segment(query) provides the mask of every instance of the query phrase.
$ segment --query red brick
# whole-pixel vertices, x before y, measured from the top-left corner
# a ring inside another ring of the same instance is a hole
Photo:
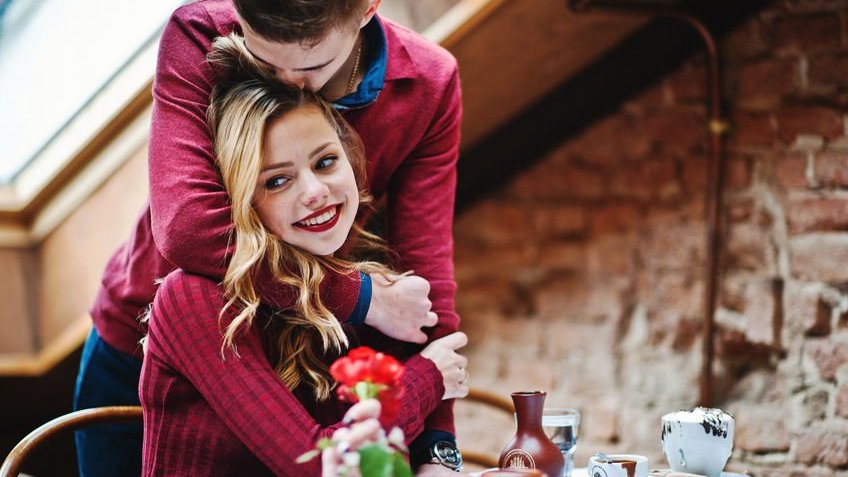
[[[523,223],[514,223],[511,227],[527,227],[532,225],[534,235],[538,241],[543,242],[551,240],[580,236],[585,233],[587,220],[586,213],[582,207],[566,206],[532,206],[525,209],[525,219]]]
[[[752,179],[752,160],[747,157],[729,157],[725,163],[725,183],[728,188],[742,189],[750,186]]]
[[[539,254],[538,247],[504,245],[497,247],[480,247],[479,244],[462,241],[457,241],[455,247],[455,273],[457,281],[463,283],[471,283],[486,280],[500,279],[507,282],[518,273],[539,268]],[[480,261],[485,261],[486,266],[480,266]]]
[[[815,233],[791,237],[790,242],[790,257],[792,274],[800,279],[833,283],[838,283],[848,281],[848,254],[848,234],[842,233]]]
[[[703,113],[682,108],[675,108],[655,112],[642,119],[639,130],[656,144],[660,144],[664,151],[684,155],[689,153],[694,149],[705,147],[707,139],[706,117]]]
[[[825,12],[830,11],[835,12],[844,11],[846,4],[845,0],[784,0],[784,4],[787,10],[791,12],[802,12],[806,13],[813,12]]]
[[[786,425],[786,410],[765,405],[760,407],[747,407],[734,412],[735,426],[734,446],[744,451],[757,453],[778,452],[784,452],[790,450],[791,438]]]
[[[536,266],[541,270],[549,274],[565,271],[571,271],[582,270],[586,268],[587,254],[587,248],[586,243],[582,242],[554,242],[543,245],[539,252],[539,262]],[[488,268],[488,261],[487,266],[482,268]]]
[[[778,52],[801,53],[836,50],[841,48],[841,27],[839,15],[834,12],[828,13],[787,16],[778,20],[774,27],[774,38],[775,48]]]
[[[735,198],[728,201],[727,209],[728,219],[732,222],[741,222],[749,220],[752,217],[754,204],[752,199],[747,197],[742,198]]]
[[[592,235],[596,236],[608,234],[618,234],[632,232],[636,231],[641,217],[639,209],[631,205],[619,204],[605,205],[592,208],[589,212],[589,227]]]
[[[748,341],[753,343],[779,347],[782,318],[781,309],[782,290],[783,286],[781,281],[768,279],[750,280],[746,287],[744,313],[746,320],[745,334]]]
[[[704,321],[700,318],[683,318],[677,321],[673,339],[671,345],[673,350],[677,352],[681,352],[689,350],[698,343],[700,343]]]
[[[809,159],[806,153],[788,153],[777,158],[775,169],[775,174],[778,184],[785,188],[790,189],[809,188],[809,184],[807,176],[807,170]]]
[[[848,418],[848,385],[844,384],[837,388],[835,396],[835,414],[840,417]]]
[[[455,233],[456,240],[480,246],[499,246],[532,243],[535,239],[529,219],[527,208],[515,203],[504,201],[495,201],[489,200],[476,205],[461,215],[456,222]]]
[[[592,240],[587,248],[587,271],[594,276],[601,276],[606,277],[613,276],[626,277],[631,275],[635,267],[635,257],[640,244],[636,240],[634,235],[606,235]]]
[[[825,336],[831,333],[831,309],[821,298],[821,287],[817,284],[810,284],[802,285],[791,283],[786,288],[787,300],[786,319],[790,326],[797,325],[801,326],[807,336]]]
[[[511,196],[526,201],[551,200],[564,200],[571,199],[586,200],[601,199],[605,197],[607,191],[604,186],[604,174],[600,171],[595,171],[578,165],[557,155],[562,155],[562,151],[554,155],[546,157],[530,170],[523,173],[514,179],[507,192]]]
[[[816,134],[832,140],[844,134],[843,114],[838,109],[822,106],[792,106],[778,110],[777,119],[780,139],[787,144],[793,143],[799,134]]]
[[[817,231],[848,231],[848,199],[830,198],[811,198],[809,199],[791,200],[786,209],[790,233],[799,233]]]
[[[708,162],[707,153],[690,154],[679,163],[682,169],[681,178],[686,195],[696,200],[705,196],[708,182]],[[703,203],[703,198],[699,200]]]
[[[582,163],[610,167],[614,167],[622,163],[636,161],[648,155],[652,147],[650,138],[638,129],[638,121],[625,114],[616,114],[603,119],[593,124],[577,137],[566,144],[569,153],[579,157]]]
[[[640,250],[644,263],[651,269],[690,269],[703,263],[705,254],[705,226],[704,222],[694,223],[679,223],[673,220],[668,220],[663,217],[649,217],[647,223],[649,230],[648,241]]]
[[[610,179],[610,192],[616,197],[646,202],[667,202],[679,199],[682,194],[681,184],[678,179],[677,162],[669,157],[660,159],[648,160],[625,167],[620,168],[613,173]]]
[[[690,62],[674,73],[668,78],[666,83],[675,102],[681,102],[702,101],[706,99],[707,73],[705,68],[700,65],[694,65]]]
[[[807,354],[816,366],[822,379],[829,381],[833,381],[840,366],[848,363],[848,343],[837,342],[824,338],[816,338],[807,341]]]
[[[775,252],[774,247],[767,232],[757,225],[746,223],[741,224],[731,224],[729,232],[729,237],[725,246],[725,260],[730,267],[768,272],[774,268]]]
[[[796,457],[798,461],[809,465],[817,463],[822,463],[832,467],[842,467],[848,464],[848,427],[848,423],[842,422],[828,422],[814,425],[804,431],[797,440]]]
[[[738,104],[750,109],[762,110],[770,110],[779,105],[784,97],[799,91],[800,82],[798,61],[791,59],[768,59],[743,65],[739,69],[736,88],[734,95],[737,99]]]
[[[720,43],[721,57],[728,61],[738,61],[761,57],[765,56],[771,50],[771,40],[761,19],[756,18],[744,23],[723,37]]]
[[[816,156],[815,165],[815,176],[818,183],[825,187],[838,187],[843,188],[848,187],[848,151],[834,151],[826,151]]]
[[[736,147],[767,146],[772,146],[777,138],[777,125],[776,120],[773,114],[769,112],[758,112],[736,111],[731,118],[731,127],[728,139],[729,145]]]
[[[811,86],[815,88],[824,88],[824,92],[834,92],[838,88],[843,88],[848,87],[848,55],[841,53],[813,57],[809,59],[809,63],[808,76]]]

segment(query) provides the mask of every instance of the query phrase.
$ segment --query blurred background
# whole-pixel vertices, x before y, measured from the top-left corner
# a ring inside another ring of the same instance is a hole
[[[700,1],[650,0],[383,0],[380,13],[425,34],[452,52],[459,61],[465,108],[455,228],[457,305],[469,343],[471,386],[506,397],[514,390],[546,390],[548,405],[575,407],[583,413],[576,462],[581,467],[594,451],[648,454],[654,467],[666,467],[660,445],[660,415],[702,403],[723,408],[736,416],[736,439],[730,468],[765,477],[848,476],[848,44],[848,0]],[[71,409],[73,382],[90,320],[87,314],[107,258],[129,234],[147,195],[146,144],[150,110],[150,88],[160,27],[180,1],[156,0],[130,6],[104,0],[0,0],[0,304],[0,454],[4,455],[31,429]],[[515,431],[512,417],[464,401],[456,406],[460,447],[496,456]],[[72,438],[49,444],[25,470],[34,476],[76,475]],[[714,56],[706,52],[704,38],[715,38]],[[708,80],[712,64],[721,65],[712,83]],[[717,90],[721,114],[711,100]]]

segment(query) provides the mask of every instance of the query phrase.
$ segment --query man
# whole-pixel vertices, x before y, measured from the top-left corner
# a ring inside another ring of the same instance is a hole
[[[138,341],[145,332],[138,319],[155,294],[155,281],[175,268],[221,280],[233,247],[229,242],[231,221],[227,195],[216,170],[205,113],[216,77],[204,60],[214,38],[235,31],[244,35],[246,47],[282,81],[319,92],[332,102],[361,135],[367,151],[369,189],[376,198],[387,198],[387,240],[399,258],[394,268],[413,270],[417,276],[399,278],[393,286],[383,277],[354,274],[331,274],[322,285],[322,297],[335,316],[354,325],[364,324],[383,333],[377,339],[398,348],[382,335],[401,341],[419,343],[448,334],[458,328],[459,319],[454,310],[455,286],[452,261],[452,225],[461,109],[459,79],[455,60],[444,50],[408,30],[375,16],[381,0],[234,0],[202,0],[176,10],[162,36],[154,86],[154,105],[149,146],[150,200],[133,233],[108,263],[92,313],[94,328],[84,348],[74,403],[76,409],[105,405],[138,404],[137,388],[142,356]],[[138,475],[142,434],[138,428],[116,426],[77,434],[81,476]],[[439,475],[456,465],[439,457],[454,448],[452,404],[445,401],[427,421],[427,430],[411,445],[413,465],[421,464],[418,475]],[[293,291],[270,280],[257,279],[263,301],[285,309],[292,304]],[[425,334],[420,328],[436,325]]]

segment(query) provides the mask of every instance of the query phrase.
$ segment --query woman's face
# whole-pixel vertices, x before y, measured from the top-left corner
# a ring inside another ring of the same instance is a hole
[[[338,136],[321,111],[316,106],[307,106],[292,111],[271,122],[265,132],[265,151],[254,195],[254,206],[264,225],[283,241],[315,255],[330,255],[340,248],[346,239],[356,216],[359,200],[359,195],[353,171]]]

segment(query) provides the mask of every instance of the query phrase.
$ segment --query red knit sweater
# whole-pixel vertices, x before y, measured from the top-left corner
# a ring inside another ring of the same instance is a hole
[[[162,36],[153,92],[154,100],[149,146],[150,204],[141,215],[130,238],[109,260],[91,315],[103,340],[120,350],[140,356],[138,342],[145,332],[137,319],[153,299],[156,280],[178,268],[219,281],[224,277],[230,253],[228,235],[232,225],[228,197],[215,167],[211,139],[205,116],[214,79],[204,59],[214,38],[240,29],[231,0],[202,0],[179,8],[169,21]],[[454,308],[455,285],[452,260],[452,229],[461,108],[460,88],[456,62],[449,53],[409,30],[383,19],[388,55],[384,87],[378,100],[368,106],[343,113],[361,136],[366,146],[368,186],[375,198],[387,197],[387,241],[399,256],[398,270],[411,270],[431,282],[430,298],[440,321],[431,336],[440,337],[458,329],[459,321]],[[339,319],[346,320],[356,304],[359,290],[358,274],[328,276],[322,285],[322,298]],[[293,289],[266,286],[259,282],[262,301],[284,309],[292,306]],[[454,431],[450,405],[444,404],[428,420],[428,428]]]
[[[330,436],[343,416],[344,406],[334,399],[318,405],[307,390],[293,394],[280,381],[265,356],[259,334],[259,325],[248,328],[235,340],[240,358],[227,349],[223,360],[221,331],[231,322],[233,312],[217,320],[224,303],[222,290],[213,280],[177,271],[167,277],[156,296],[152,310],[139,395],[144,409],[143,476],[310,476],[320,475],[320,458],[304,465],[294,463],[297,457],[313,448],[318,438]],[[409,442],[423,430],[424,418],[434,410],[444,392],[441,375],[432,362],[417,355],[405,362],[403,403],[398,422]]]

